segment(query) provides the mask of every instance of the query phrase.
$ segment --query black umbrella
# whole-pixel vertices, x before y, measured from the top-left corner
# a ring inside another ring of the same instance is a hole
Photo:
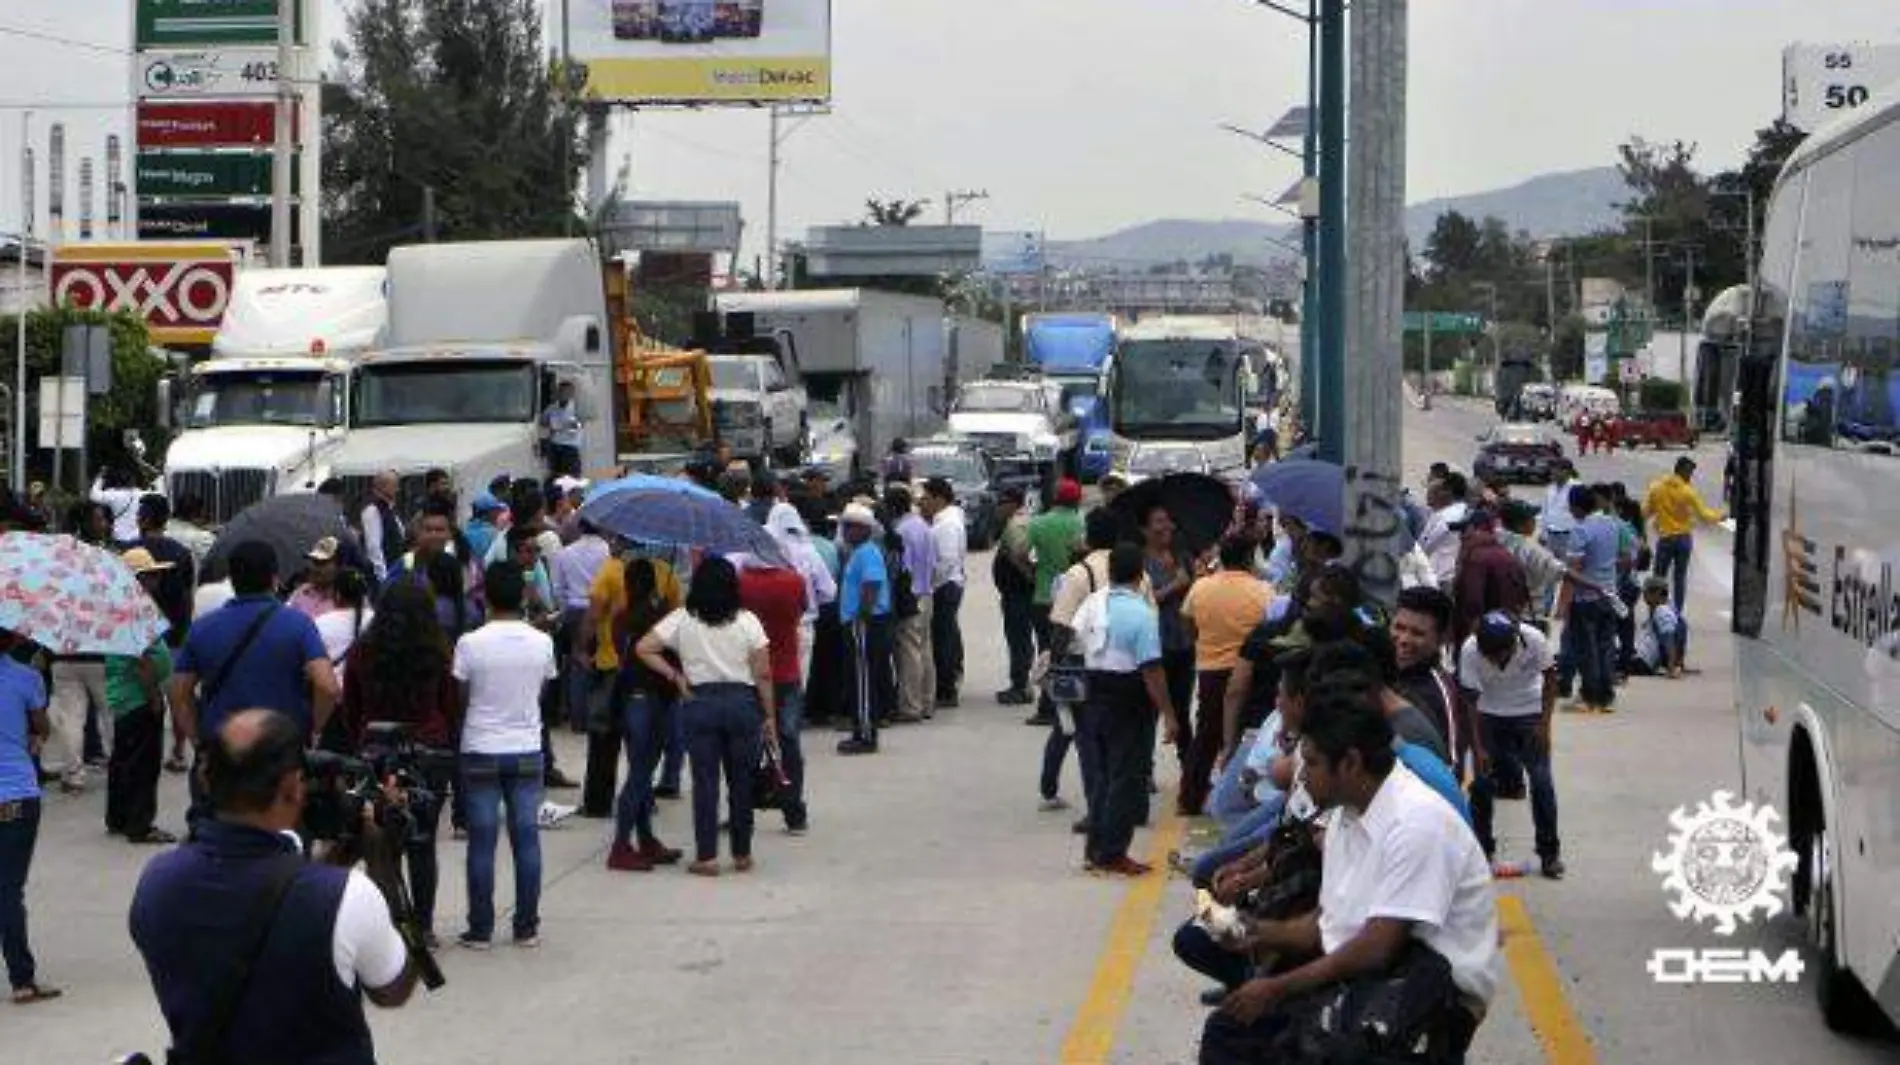
[[[338,556],[346,562],[357,555],[355,538],[348,526],[340,505],[331,497],[314,494],[291,494],[267,498],[241,511],[220,530],[201,567],[201,582],[221,581],[227,576],[226,561],[230,552],[237,544],[257,540],[268,544],[276,554],[279,577],[288,577],[306,568],[308,551],[321,539],[334,536],[346,547]]]
[[[1146,480],[1122,492],[1110,505],[1110,510],[1120,516],[1126,536],[1138,539],[1144,516],[1157,504],[1168,511],[1176,526],[1175,544],[1177,548],[1195,556],[1217,543],[1234,520],[1236,501],[1232,488],[1220,479],[1205,474],[1182,472]]]

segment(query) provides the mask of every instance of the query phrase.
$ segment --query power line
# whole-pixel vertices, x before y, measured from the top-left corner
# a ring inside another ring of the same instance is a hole
[[[12,26],[0,25],[0,35],[13,36],[48,42],[81,49],[121,56],[132,54],[130,49],[67,37],[35,30]]]

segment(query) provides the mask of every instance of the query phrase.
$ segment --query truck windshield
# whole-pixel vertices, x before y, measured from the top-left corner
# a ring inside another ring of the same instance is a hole
[[[1062,388],[1061,401],[1065,409],[1071,408],[1077,400],[1094,399],[1099,393],[1099,382],[1093,378],[1065,378],[1060,379]]]
[[[185,422],[188,428],[199,429],[227,426],[253,425],[315,426],[318,422],[319,389],[324,376],[320,373],[246,373],[224,372],[200,375],[193,389]]]
[[[987,478],[978,458],[971,454],[958,452],[919,452],[913,456],[914,475],[921,479],[941,477],[953,484],[972,484],[986,482]]]
[[[957,399],[956,410],[964,412],[994,412],[1005,413],[1038,412],[1042,409],[1035,391],[1023,388],[971,385],[964,388]]]
[[[1144,340],[1125,343],[1117,354],[1113,400],[1116,430],[1124,435],[1182,439],[1210,439],[1241,432],[1243,415],[1239,391],[1240,352],[1232,342],[1179,340]]]
[[[421,423],[532,422],[536,417],[536,365],[521,361],[457,362],[390,364],[365,368],[357,377],[356,425],[366,427]]]
[[[748,360],[712,358],[708,360],[711,373],[712,388],[746,391],[761,391],[756,365]]]

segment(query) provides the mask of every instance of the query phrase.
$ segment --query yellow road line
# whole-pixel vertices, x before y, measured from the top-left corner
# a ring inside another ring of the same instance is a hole
[[[1593,1044],[1565,994],[1563,981],[1554,961],[1537,933],[1521,897],[1505,893],[1498,898],[1499,915],[1504,937],[1504,952],[1528,1020],[1549,1065],[1596,1065],[1597,1059]]]
[[[1061,1065],[1097,1065],[1106,1061],[1113,1048],[1117,1030],[1132,994],[1134,978],[1145,954],[1157,913],[1171,877],[1166,860],[1183,838],[1185,821],[1171,809],[1167,809],[1153,835],[1149,860],[1155,871],[1130,885],[1111,922],[1109,938],[1097,963],[1091,986],[1072,1023],[1061,1052]],[[1164,797],[1157,797],[1156,807],[1171,807]]]

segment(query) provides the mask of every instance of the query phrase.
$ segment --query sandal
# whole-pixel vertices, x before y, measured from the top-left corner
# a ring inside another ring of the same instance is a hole
[[[696,861],[687,866],[687,872],[696,876],[715,878],[721,874],[720,866],[716,860],[708,860],[706,861]]]
[[[13,989],[10,1002],[15,1005],[29,1005],[58,998],[64,993],[61,989],[43,985],[31,984]]]
[[[178,840],[176,836],[162,829],[155,827],[135,836],[127,836],[127,842],[136,845],[146,845],[163,846],[176,844]]]

